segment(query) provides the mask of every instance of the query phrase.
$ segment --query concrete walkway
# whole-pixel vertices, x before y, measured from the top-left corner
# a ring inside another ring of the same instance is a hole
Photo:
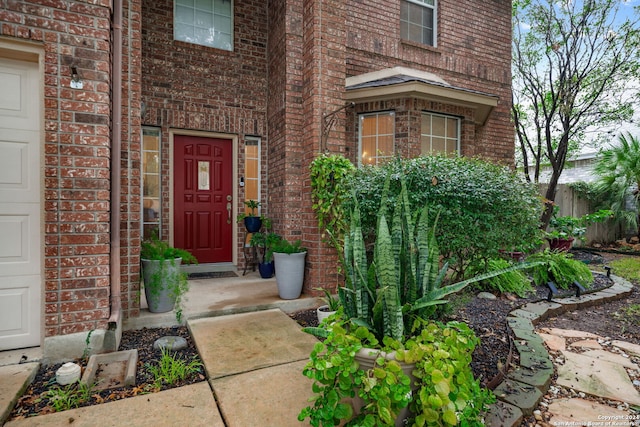
[[[262,311],[217,317],[189,320],[188,324],[206,370],[209,381],[170,390],[72,410],[7,422],[6,427],[62,426],[71,425],[75,427],[94,426],[172,426],[245,427],[251,426],[272,427],[303,426],[297,419],[297,415],[311,395],[311,382],[300,374],[317,339],[301,331],[299,325],[279,309]],[[23,383],[38,363],[9,367],[0,368],[0,396],[15,396],[17,392],[8,386]]]

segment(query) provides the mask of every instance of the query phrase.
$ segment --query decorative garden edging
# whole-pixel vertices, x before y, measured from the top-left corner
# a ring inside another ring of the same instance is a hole
[[[569,311],[585,308],[626,297],[632,292],[633,286],[630,282],[612,274],[613,285],[595,292],[584,294],[580,297],[557,298],[550,302],[544,301],[529,303],[510,312],[506,321],[513,334],[515,347],[520,355],[520,366],[508,372],[504,381],[493,390],[498,400],[490,408],[485,421],[486,425],[509,427],[519,426],[524,416],[529,416],[538,405],[544,394],[548,391],[554,372],[554,367],[542,339],[535,331],[535,325],[548,318]]]

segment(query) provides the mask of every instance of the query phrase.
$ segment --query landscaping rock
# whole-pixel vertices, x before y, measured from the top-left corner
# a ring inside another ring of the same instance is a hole
[[[178,351],[183,349],[187,347],[187,342],[185,338],[178,336],[166,336],[162,337],[155,341],[153,346],[154,350],[167,350]]]

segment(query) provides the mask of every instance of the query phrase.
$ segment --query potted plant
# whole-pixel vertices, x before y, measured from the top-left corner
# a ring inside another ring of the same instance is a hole
[[[158,313],[170,311],[176,308],[176,318],[180,323],[182,313],[181,306],[182,296],[188,291],[187,273],[180,271],[180,264],[186,264],[197,263],[197,259],[189,252],[183,249],[174,248],[154,235],[148,240],[142,242],[141,251],[141,259],[143,275],[143,284],[148,306],[150,312]]]
[[[279,296],[283,299],[295,299],[299,297],[301,293],[304,280],[305,260],[307,252],[305,248],[301,246],[301,241],[290,242],[283,238],[273,244],[272,250],[277,270],[276,279]]]
[[[324,304],[320,306],[316,309],[317,315],[318,323],[320,323],[325,319],[331,315],[335,314],[340,306],[340,301],[338,297],[333,296],[329,290],[325,288],[317,288],[315,289],[324,292],[324,297],[321,298]]]
[[[258,232],[262,226],[262,218],[258,215],[256,211],[261,203],[255,200],[249,200],[244,202],[244,205],[250,209],[250,213],[244,213],[240,214],[237,218],[238,222],[243,221],[247,232],[252,233]]]
[[[597,222],[601,222],[613,215],[612,210],[600,210],[591,214],[587,214],[577,218],[572,216],[556,216],[560,209],[556,206],[554,209],[554,214],[549,223],[550,228],[547,234],[547,239],[551,250],[569,251],[573,245],[575,239],[578,238],[584,241],[587,226]]]
[[[250,245],[256,249],[255,255],[258,257],[258,265],[260,276],[265,279],[273,277],[274,273],[273,248],[282,237],[271,231],[271,221],[267,218],[263,218],[263,227],[265,231],[253,233],[251,237]]]
[[[435,225],[429,226],[426,205],[417,215],[410,211],[406,184],[401,176],[401,191],[392,211],[387,201],[390,178],[388,174],[378,215],[376,238],[371,258],[366,253],[358,207],[355,203],[341,258],[346,284],[337,290],[341,305],[331,323],[324,322],[317,327],[303,330],[325,339],[315,345],[302,374],[312,379],[315,396],[311,405],[300,411],[299,420],[310,419],[311,425],[336,425],[347,420],[347,425],[405,425],[406,418],[413,418],[418,425],[481,425],[480,414],[493,397],[473,377],[470,366],[471,356],[477,340],[471,330],[463,323],[452,322],[445,325],[426,320],[433,316],[435,307],[446,302],[445,297],[461,290],[468,285],[506,272],[524,268],[525,263],[502,270],[489,272],[457,283],[445,284],[449,264],[439,265],[439,252],[435,237]]]

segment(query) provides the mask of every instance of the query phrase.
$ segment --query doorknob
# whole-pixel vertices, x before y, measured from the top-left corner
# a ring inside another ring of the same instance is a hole
[[[232,205],[230,201],[229,201],[226,206],[228,214],[227,224],[231,224],[231,217]],[[227,196],[228,198],[232,196]]]
[[[227,195],[226,197],[227,201],[231,202],[232,201],[232,197],[231,195]]]

